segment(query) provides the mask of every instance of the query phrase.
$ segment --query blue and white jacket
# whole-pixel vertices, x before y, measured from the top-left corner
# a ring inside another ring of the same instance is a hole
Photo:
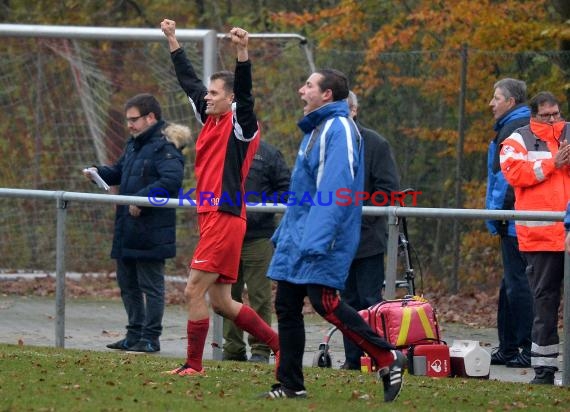
[[[348,116],[349,110],[345,100],[329,103],[306,115],[298,124],[304,135],[292,174],[288,206],[279,226],[272,239],[277,246],[267,276],[274,280],[302,284],[318,284],[342,290],[352,261],[359,243],[362,205],[354,203],[354,194],[364,188],[364,159],[363,142],[355,124]]]
[[[530,109],[525,104],[519,104],[503,115],[494,125],[494,129],[497,133],[495,137],[490,143],[488,151],[487,167],[488,171],[486,198],[486,209],[493,210],[510,210],[514,209],[514,193],[513,189],[506,180],[501,170],[499,158],[500,146],[505,139],[507,138],[517,129],[528,124],[530,117]],[[513,221],[486,220],[486,225],[490,233],[493,235],[509,236],[516,237],[515,225]]]

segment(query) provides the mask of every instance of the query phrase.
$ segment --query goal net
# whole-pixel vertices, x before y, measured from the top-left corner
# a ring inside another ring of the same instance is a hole
[[[117,160],[129,135],[124,121],[123,104],[129,97],[142,92],[153,93],[161,103],[165,120],[188,125],[196,136],[200,128],[184,93],[177,83],[166,42],[124,41],[47,38],[15,38],[5,37],[0,48],[0,187],[9,188],[94,192],[100,191],[82,176],[81,169],[94,164],[110,164]],[[251,38],[250,55],[254,65],[254,94],[256,98],[256,110],[262,126],[263,138],[279,147],[291,167],[298,145],[298,133],[294,120],[302,114],[296,88],[311,71],[304,51],[296,38]],[[55,270],[55,203],[30,199],[0,198],[0,271],[51,271]],[[72,202],[68,209],[66,252],[66,270],[84,273],[114,271],[114,262],[109,258],[113,229],[115,207],[109,204]],[[167,262],[167,274],[185,275],[185,265],[192,253],[197,239],[197,228],[194,208],[177,209],[177,257]],[[217,69],[234,70],[235,53],[230,43],[221,37],[217,39]],[[196,67],[201,74],[205,52],[200,41],[185,41],[183,45]],[[189,147],[185,153],[186,163],[184,188],[194,187],[193,165],[195,152]]]

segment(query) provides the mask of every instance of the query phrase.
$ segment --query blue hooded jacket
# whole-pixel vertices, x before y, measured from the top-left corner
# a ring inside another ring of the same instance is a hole
[[[306,115],[297,125],[305,132],[292,174],[288,206],[279,226],[272,239],[277,246],[267,276],[274,280],[302,284],[318,284],[342,290],[359,242],[362,208],[362,201],[355,205],[354,194],[364,188],[364,160],[363,143],[356,126],[348,116],[349,110],[345,100],[329,103]]]
[[[504,140],[512,134],[517,129],[529,123],[530,115],[530,110],[525,104],[521,104],[514,107],[497,120],[493,128],[497,133],[495,137],[490,143],[488,151],[487,167],[488,171],[486,201],[486,209],[493,210],[510,210],[514,209],[514,193],[512,188],[505,179],[500,167],[499,156],[500,146]],[[489,231],[493,235],[505,235],[516,237],[515,225],[513,221],[486,220],[486,225]]]

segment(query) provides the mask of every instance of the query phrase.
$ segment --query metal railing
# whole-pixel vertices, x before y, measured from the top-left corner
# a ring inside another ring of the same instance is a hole
[[[65,332],[65,260],[66,238],[65,227],[69,202],[108,203],[149,207],[194,208],[195,204],[179,199],[169,199],[158,206],[145,197],[141,197],[75,192],[0,188],[0,198],[39,199],[55,201],[57,213],[56,226],[56,287],[55,346],[63,348]],[[388,240],[384,296],[387,300],[394,298],[396,288],[399,223],[401,217],[506,220],[548,221],[563,221],[565,212],[527,211],[504,211],[477,209],[457,209],[406,207],[393,206],[381,207],[365,206],[362,211],[364,215],[388,216]],[[563,360],[570,359],[570,293],[564,293],[563,332]],[[272,212],[283,213],[287,206],[283,205],[247,205],[248,209],[258,212]],[[215,342],[222,342],[223,338],[222,318],[216,314],[213,318],[213,338]],[[564,291],[570,291],[570,255],[566,252],[564,267]],[[570,386],[570,368],[563,367],[562,380],[563,386]],[[213,348],[213,359],[222,360],[221,345]]]

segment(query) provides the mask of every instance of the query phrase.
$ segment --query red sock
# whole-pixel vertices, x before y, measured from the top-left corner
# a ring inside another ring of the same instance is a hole
[[[234,321],[236,326],[252,335],[260,341],[268,345],[275,354],[279,349],[279,343],[278,334],[250,307],[246,305],[242,305],[242,307]]]
[[[192,368],[198,371],[202,370],[202,361],[205,344],[209,327],[209,319],[208,318],[195,321],[188,320],[187,325],[187,335],[188,339],[187,350],[187,357],[186,364]]]
[[[388,367],[389,366],[393,363],[395,359],[394,354],[391,350],[387,350],[381,349],[376,351],[376,353],[369,355],[371,356],[375,359],[376,363],[378,366],[378,368]]]

